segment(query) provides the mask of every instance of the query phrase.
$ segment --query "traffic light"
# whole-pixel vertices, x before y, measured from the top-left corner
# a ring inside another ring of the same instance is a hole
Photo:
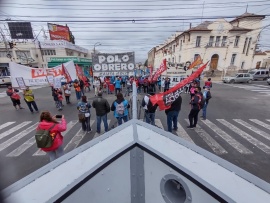
[[[13,42],[9,42],[10,49],[13,49],[14,46]]]

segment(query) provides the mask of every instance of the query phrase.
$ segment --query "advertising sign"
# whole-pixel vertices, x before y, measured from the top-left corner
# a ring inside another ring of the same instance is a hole
[[[59,88],[60,90],[61,86],[61,78],[54,78],[54,88]]]
[[[13,39],[34,39],[31,24],[30,22],[8,22],[8,26],[10,31],[11,37]]]
[[[16,77],[16,80],[18,85],[20,89],[26,89],[26,87],[23,77]]]
[[[135,56],[134,52],[128,52],[126,53],[114,53],[110,54],[106,53],[102,53],[93,55],[92,59],[93,67],[93,72],[94,76],[120,76],[129,75],[129,76],[134,74],[135,64]]]
[[[50,39],[53,40],[65,40],[69,42],[70,42],[70,34],[69,27],[55,24],[52,24],[48,23],[48,28],[50,36]]]

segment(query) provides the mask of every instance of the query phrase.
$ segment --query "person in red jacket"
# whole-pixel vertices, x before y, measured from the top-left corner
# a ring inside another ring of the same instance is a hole
[[[52,117],[50,113],[51,112],[45,111],[41,113],[40,118],[40,122],[37,128],[38,129],[46,130],[50,129],[53,125],[55,125],[50,132],[52,137],[54,138],[54,140],[52,146],[48,148],[40,148],[49,155],[50,161],[52,161],[58,158],[64,154],[64,151],[62,145],[63,141],[63,137],[60,133],[66,131],[67,125],[66,126],[66,121],[63,114],[62,117],[61,122],[58,122],[55,117],[56,116]]]
[[[211,78],[207,78],[209,79],[205,82],[205,86],[212,88],[212,83]]]

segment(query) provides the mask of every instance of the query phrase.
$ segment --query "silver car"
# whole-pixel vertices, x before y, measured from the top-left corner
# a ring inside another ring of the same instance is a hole
[[[251,83],[253,79],[253,76],[251,74],[247,73],[238,73],[234,76],[229,77],[225,77],[221,80],[225,83]]]

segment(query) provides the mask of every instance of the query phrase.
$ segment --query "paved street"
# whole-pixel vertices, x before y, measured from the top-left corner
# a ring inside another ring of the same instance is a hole
[[[174,134],[199,146],[210,152],[215,154],[261,178],[270,183],[269,171],[270,165],[270,111],[268,107],[270,103],[270,86],[264,81],[258,81],[251,84],[223,84],[219,82],[215,82],[211,91],[212,95],[208,108],[208,119],[204,121],[199,121],[197,129],[191,130],[186,130],[188,114],[190,109],[188,104],[190,96],[186,94],[182,94],[183,99],[182,108],[178,121],[178,130]],[[5,187],[22,178],[39,168],[50,162],[48,157],[39,151],[36,146],[34,138],[34,130],[39,119],[39,114],[31,114],[23,100],[22,103],[25,109],[16,111],[13,107],[9,98],[2,93],[6,90],[3,86],[0,90],[0,103],[1,107],[0,114],[0,146],[1,170],[1,177],[2,187]],[[64,147],[66,153],[98,136],[95,132],[96,130],[95,111],[91,108],[91,123],[93,131],[89,134],[85,134],[81,131],[80,123],[78,123],[76,106],[74,101],[71,105],[65,106],[62,112],[65,116],[68,124],[68,128],[64,135]],[[40,111],[44,110],[48,110],[55,114],[59,114],[55,107],[51,93],[50,88],[44,87],[42,88],[34,88],[35,98]],[[166,116],[163,110],[156,113],[156,125],[166,130]],[[116,120],[110,112],[108,119],[110,127],[116,124]],[[104,94],[111,104],[116,96]],[[92,103],[94,96],[92,92],[86,94]],[[73,91],[72,100],[75,101],[75,95]],[[137,98],[141,100],[142,94]]]

